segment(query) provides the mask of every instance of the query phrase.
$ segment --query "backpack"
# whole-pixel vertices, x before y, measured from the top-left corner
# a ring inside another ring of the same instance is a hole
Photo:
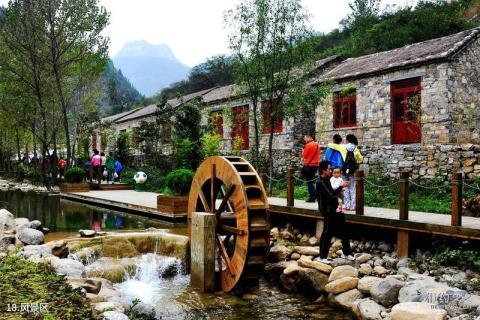
[[[347,149],[347,153],[343,168],[343,171],[345,175],[349,176],[353,176],[355,172],[358,168],[359,167],[357,163],[355,158],[354,151],[348,151]]]

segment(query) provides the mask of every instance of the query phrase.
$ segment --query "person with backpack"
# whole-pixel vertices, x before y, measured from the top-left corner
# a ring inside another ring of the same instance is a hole
[[[314,141],[312,134],[305,134],[304,136],[305,146],[303,150],[300,155],[304,158],[304,164],[302,169],[302,173],[305,178],[307,185],[309,196],[306,202],[316,202],[316,195],[314,181],[315,179],[320,156],[320,148],[317,142]]]
[[[120,174],[123,169],[121,162],[118,160],[116,160],[115,163],[115,171],[114,182],[115,180],[120,181]]]
[[[101,174],[102,176],[101,169],[101,156],[99,155],[99,151],[96,149],[93,150],[94,154],[91,159],[91,167],[92,165],[91,176],[92,176],[96,178],[96,183],[99,184],[101,183]]]
[[[343,168],[344,180],[349,182],[349,186],[344,189],[344,199],[345,205],[344,210],[351,211],[355,210],[356,204],[356,194],[354,176],[355,172],[358,170],[359,166],[363,161],[363,157],[359,150],[358,145],[358,140],[355,135],[349,133],[346,137],[347,143],[345,147],[347,151]]]
[[[341,144],[343,138],[338,134],[333,135],[333,143],[329,143],[325,152],[324,160],[327,160],[330,164],[330,168],[343,168],[347,153],[347,150],[345,146]]]

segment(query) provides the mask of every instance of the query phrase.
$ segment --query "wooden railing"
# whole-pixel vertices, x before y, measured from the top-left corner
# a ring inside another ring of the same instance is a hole
[[[451,226],[462,226],[462,200],[463,180],[463,176],[461,172],[456,172],[451,175],[451,190],[452,194],[451,215]],[[399,220],[409,220],[409,187],[410,173],[404,170],[400,174],[399,215]],[[364,215],[364,172],[360,170],[356,171],[354,176],[356,188],[356,202],[355,215]],[[288,168],[287,173],[287,206],[294,207],[295,202],[294,195],[294,168]]]

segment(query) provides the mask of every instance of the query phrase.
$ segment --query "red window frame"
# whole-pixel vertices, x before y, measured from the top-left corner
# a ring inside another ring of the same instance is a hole
[[[348,96],[343,96],[338,93],[334,94],[333,109],[333,128],[339,128],[356,127],[356,93],[351,94]]]
[[[223,132],[224,134],[223,127],[223,111],[213,111],[210,113],[209,120],[210,124],[213,126],[214,130],[215,133],[218,134],[223,137]]]
[[[249,105],[244,105],[242,106],[233,107],[232,110],[233,119],[232,124],[232,142],[237,136],[241,137],[243,142],[242,145],[242,150],[249,150]]]
[[[270,123],[272,115],[272,111],[274,111],[276,118],[274,122],[274,126],[273,133],[281,133],[283,130],[283,120],[281,114],[280,102],[279,99],[275,99],[271,102],[273,102],[273,109],[270,105],[269,101],[263,101],[262,104],[263,126],[263,134],[267,134],[271,133],[271,128]]]

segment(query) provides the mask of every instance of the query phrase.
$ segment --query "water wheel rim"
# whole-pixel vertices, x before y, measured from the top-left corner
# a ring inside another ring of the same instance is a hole
[[[230,198],[235,215],[235,228],[241,231],[243,234],[236,234],[234,239],[235,243],[232,257],[223,255],[223,261],[225,266],[219,262],[220,284],[220,289],[226,292],[230,291],[238,285],[246,268],[246,262],[249,257],[250,237],[249,201],[246,188],[243,179],[247,173],[250,179],[258,184],[259,194],[263,201],[264,206],[257,206],[257,210],[262,209],[266,211],[268,205],[264,187],[260,179],[251,165],[245,160],[241,158],[222,157],[217,156],[206,159],[200,166],[194,177],[189,197],[188,215],[189,227],[189,236],[190,234],[190,228],[191,214],[200,208],[206,211],[213,212],[210,199],[211,193],[206,192],[211,185],[211,181],[221,181],[229,188],[235,186]],[[239,172],[233,163],[241,164],[243,172]],[[223,239],[216,239],[218,247],[217,249],[219,253],[222,247],[219,243]],[[221,218],[217,219],[217,227],[223,223]],[[216,209],[218,203],[214,201]],[[211,180],[213,175],[216,180]],[[227,257],[231,259],[229,264]],[[214,167],[214,173],[211,172]]]

